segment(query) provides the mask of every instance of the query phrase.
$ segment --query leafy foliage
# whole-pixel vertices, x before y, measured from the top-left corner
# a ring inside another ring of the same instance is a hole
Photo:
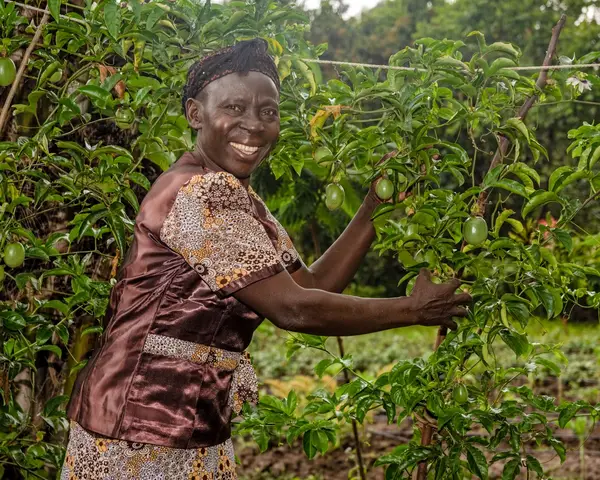
[[[180,108],[180,94],[188,67],[200,54],[242,38],[258,35],[267,38],[282,77],[281,138],[267,168],[257,174],[257,188],[293,231],[321,226],[333,230],[361,204],[357,189],[385,172],[399,190],[412,192],[378,208],[375,218],[378,234],[376,251],[394,259],[401,289],[408,291],[419,267],[428,266],[442,279],[459,274],[476,301],[469,317],[430,357],[398,362],[390,372],[369,380],[355,371],[351,355],[341,358],[326,348],[325,338],[297,335],[290,342],[290,354],[302,347],[319,350],[329,356],[314,367],[318,376],[335,367],[350,370],[355,379],[332,392],[316,391],[302,410],[293,392],[283,399],[265,395],[257,411],[247,407],[239,432],[249,432],[264,450],[272,437],[285,436],[289,442],[301,437],[306,455],[325,454],[345,420],[363,421],[369,410],[384,408],[390,422],[401,422],[410,417],[436,428],[435,442],[421,448],[417,429],[414,441],[380,458],[377,465],[387,465],[387,478],[400,478],[424,460],[438,478],[458,477],[465,471],[487,479],[489,462],[504,461],[505,478],[514,478],[521,468],[541,474],[541,467],[533,457],[521,458],[521,446],[530,440],[548,444],[563,458],[566,448],[553,435],[553,413],[561,426],[583,412],[597,418],[598,408],[583,401],[557,405],[553,398],[537,396],[517,381],[542,367],[559,373],[563,355],[557,346],[530,342],[524,329],[539,316],[551,319],[566,314],[571,305],[599,308],[600,296],[592,291],[598,264],[586,260],[595,247],[573,231],[573,220],[598,197],[598,125],[586,124],[570,131],[572,163],[546,177],[541,167],[549,155],[534,129],[515,116],[515,108],[536,93],[543,102],[577,99],[581,92],[568,82],[568,74],[552,74],[553,83],[543,92],[537,92],[533,78],[514,71],[522,53],[516,45],[497,41],[487,43],[482,33],[472,32],[464,41],[423,39],[391,56],[390,65],[411,68],[383,73],[345,68],[341,78],[322,82],[320,69],[304,59],[321,55],[327,47],[306,42],[307,19],[300,11],[267,0],[211,5],[186,0],[118,3],[106,1],[76,7],[58,1],[48,2],[52,17],[28,63],[19,98],[12,104],[13,127],[0,147],[0,252],[11,242],[25,245],[25,264],[6,269],[0,311],[2,405],[0,409],[0,459],[8,477],[50,477],[61,461],[63,436],[67,426],[63,410],[76,374],[83,366],[102,317],[120,259],[127,248],[139,202],[155,177],[195,143]],[[2,48],[10,55],[22,54],[38,24],[13,4],[1,3]],[[490,194],[487,213],[490,236],[481,246],[462,246],[464,219],[481,212],[477,200],[482,190]],[[341,213],[328,214],[322,198],[323,185],[335,178],[347,193]],[[502,164],[483,175],[500,136],[510,139],[511,147]],[[515,353],[515,366],[497,366],[494,349],[503,343]],[[468,402],[455,402],[452,393],[458,382],[467,387]],[[569,195],[569,185],[590,193],[583,201]],[[324,146],[332,153],[317,162],[312,153]],[[538,220],[550,205],[558,220]],[[398,152],[381,165],[376,162],[392,149]],[[317,212],[305,226],[306,212]],[[589,82],[598,87],[598,78],[589,74]],[[574,61],[584,63],[598,52]]]

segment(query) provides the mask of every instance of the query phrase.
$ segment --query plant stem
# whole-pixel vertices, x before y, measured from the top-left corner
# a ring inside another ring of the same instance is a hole
[[[355,445],[356,451],[356,456],[361,480],[366,480],[366,475],[361,451],[360,440],[357,423],[356,419],[352,418],[352,426]],[[342,338],[338,336],[337,340],[341,358],[345,357],[345,352]],[[349,383],[350,381],[348,370],[344,367],[343,372],[345,383]]]
[[[543,67],[550,65],[553,56],[554,56],[559,36],[566,21],[566,15],[563,14],[557,24],[553,27],[551,39],[546,54],[543,64]],[[509,140],[505,137],[501,137],[498,148],[493,158],[488,171],[492,170],[501,163],[509,147]],[[526,100],[519,110],[518,115],[523,121],[528,112],[538,98],[538,94],[534,94]],[[423,429],[421,439],[421,445],[426,446],[430,445],[432,438],[432,428],[426,425]],[[489,192],[484,190],[480,193],[478,201],[480,214],[484,215]],[[440,327],[437,334],[434,346],[435,351],[447,336],[447,327]],[[542,68],[541,72],[536,83],[536,88],[541,91],[546,84],[548,70]],[[427,462],[421,462],[418,466],[416,480],[426,480],[427,472]]]
[[[30,57],[34,48],[44,29],[45,24],[48,22],[49,16],[49,12],[45,12],[36,30],[31,42],[27,48],[19,66],[19,69],[14,80],[4,105],[0,114],[0,138],[2,138],[2,134],[7,121],[12,101],[20,85],[20,81],[24,74]]]

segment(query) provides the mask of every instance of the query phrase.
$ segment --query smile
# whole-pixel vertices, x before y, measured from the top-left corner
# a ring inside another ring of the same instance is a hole
[[[251,155],[257,152],[260,148],[261,147],[254,147],[232,142],[228,143],[235,149],[247,155]]]

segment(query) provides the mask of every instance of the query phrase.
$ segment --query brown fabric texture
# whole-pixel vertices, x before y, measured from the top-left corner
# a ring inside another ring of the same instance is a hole
[[[189,151],[157,180],[142,203],[136,221],[133,241],[111,295],[99,344],[86,366],[78,375],[67,411],[69,417],[90,432],[115,439],[183,449],[215,446],[230,438],[230,421],[244,401],[257,401],[256,380],[246,351],[254,331],[264,319],[230,295],[237,290],[286,269],[291,273],[301,267],[302,263],[287,234],[253,190],[245,188],[236,178],[225,172],[215,172],[199,165],[198,159]]]

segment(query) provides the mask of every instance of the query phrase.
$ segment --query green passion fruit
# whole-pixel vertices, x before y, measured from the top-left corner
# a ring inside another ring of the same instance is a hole
[[[0,60],[0,86],[7,86],[13,83],[16,77],[16,67],[14,61],[10,58],[6,57],[2,57]]]
[[[394,186],[392,182],[387,178],[381,178],[377,183],[375,189],[376,195],[382,200],[389,200],[393,196],[394,192]]]
[[[465,222],[463,232],[464,238],[467,243],[471,245],[479,245],[483,243],[487,238],[488,234],[488,227],[486,222],[484,218],[480,217],[471,217]]]
[[[468,393],[467,389],[464,385],[460,384],[458,384],[454,389],[452,394],[453,398],[454,401],[459,404],[463,404],[467,402],[468,400]]]
[[[55,83],[59,82],[62,78],[63,74],[63,70],[59,68],[59,69],[50,76],[49,80],[51,83]]]
[[[334,210],[338,208],[343,204],[345,196],[345,192],[341,185],[334,183],[329,183],[326,188],[326,198],[325,202],[328,209],[330,210]]]
[[[396,177],[397,184],[400,191],[404,191],[407,187],[408,181],[407,177],[403,174],[402,173],[398,173]]]
[[[16,268],[23,264],[25,256],[25,250],[22,244],[18,242],[14,242],[16,243],[11,243],[6,246],[4,252],[4,260],[5,264],[12,268]]]
[[[324,146],[321,146],[316,149],[314,153],[314,157],[316,162],[320,164],[320,163],[324,163],[333,160],[333,155],[330,149]]]
[[[132,124],[135,118],[135,113],[131,108],[127,107],[118,108],[115,116],[116,118],[116,123],[119,128],[124,129],[129,128]]]

